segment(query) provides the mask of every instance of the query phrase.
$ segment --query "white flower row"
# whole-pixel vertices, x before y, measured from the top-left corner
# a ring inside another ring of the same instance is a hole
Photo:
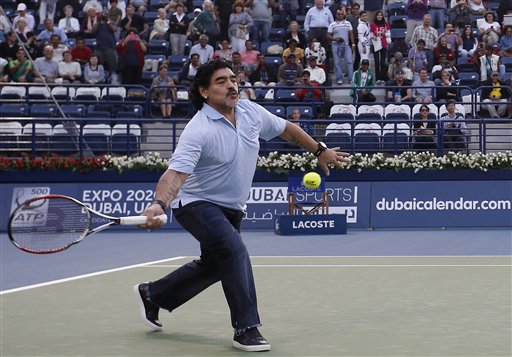
[[[350,156],[351,162],[345,165],[340,169],[348,169],[360,171],[368,169],[381,170],[381,169],[392,170],[412,169],[416,172],[423,170],[466,169],[472,169],[486,171],[490,169],[505,168],[512,168],[512,150],[503,152],[495,152],[486,154],[480,153],[467,154],[450,152],[444,156],[439,157],[430,152],[406,152],[388,158],[381,153],[370,155],[357,154]],[[260,156],[257,163],[257,168],[268,172],[283,173],[293,170],[305,171],[317,169],[318,159],[313,154],[307,153],[299,154],[271,152],[268,156]],[[104,170],[115,168],[120,172],[129,169],[161,170],[167,168],[167,160],[162,158],[158,152],[152,152],[145,156],[135,157],[122,156],[118,157],[107,155]]]

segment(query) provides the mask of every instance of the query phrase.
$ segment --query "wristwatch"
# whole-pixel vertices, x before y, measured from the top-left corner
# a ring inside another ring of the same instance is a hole
[[[318,142],[318,147],[317,151],[313,154],[317,157],[323,152],[328,149],[327,145],[323,142]]]

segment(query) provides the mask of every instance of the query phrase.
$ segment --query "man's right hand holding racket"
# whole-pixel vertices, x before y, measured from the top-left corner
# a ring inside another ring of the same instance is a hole
[[[156,188],[155,196],[155,200],[146,208],[142,214],[147,217],[147,222],[139,227],[146,229],[156,229],[165,223],[158,219],[157,217],[165,213],[169,205],[176,197],[181,187],[182,187],[189,175],[169,169],[160,178]]]

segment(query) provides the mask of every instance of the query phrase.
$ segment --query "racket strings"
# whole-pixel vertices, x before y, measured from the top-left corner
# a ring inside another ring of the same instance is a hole
[[[90,227],[90,217],[88,212],[79,205],[70,200],[61,198],[45,199],[45,203],[41,205],[41,201],[34,201],[27,205],[21,205],[11,223],[11,237],[18,245],[30,251],[43,253],[61,250],[81,240],[86,234]]]

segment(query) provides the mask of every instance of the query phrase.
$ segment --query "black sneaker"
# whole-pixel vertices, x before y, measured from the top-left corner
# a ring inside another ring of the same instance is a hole
[[[142,317],[142,318],[147,326],[156,331],[162,330],[162,325],[158,318],[159,307],[147,300],[148,283],[141,283],[134,286],[134,290],[138,301]]]
[[[257,328],[251,328],[239,333],[235,333],[233,340],[233,346],[244,351],[254,352],[261,351],[270,351],[270,345],[261,334]]]

